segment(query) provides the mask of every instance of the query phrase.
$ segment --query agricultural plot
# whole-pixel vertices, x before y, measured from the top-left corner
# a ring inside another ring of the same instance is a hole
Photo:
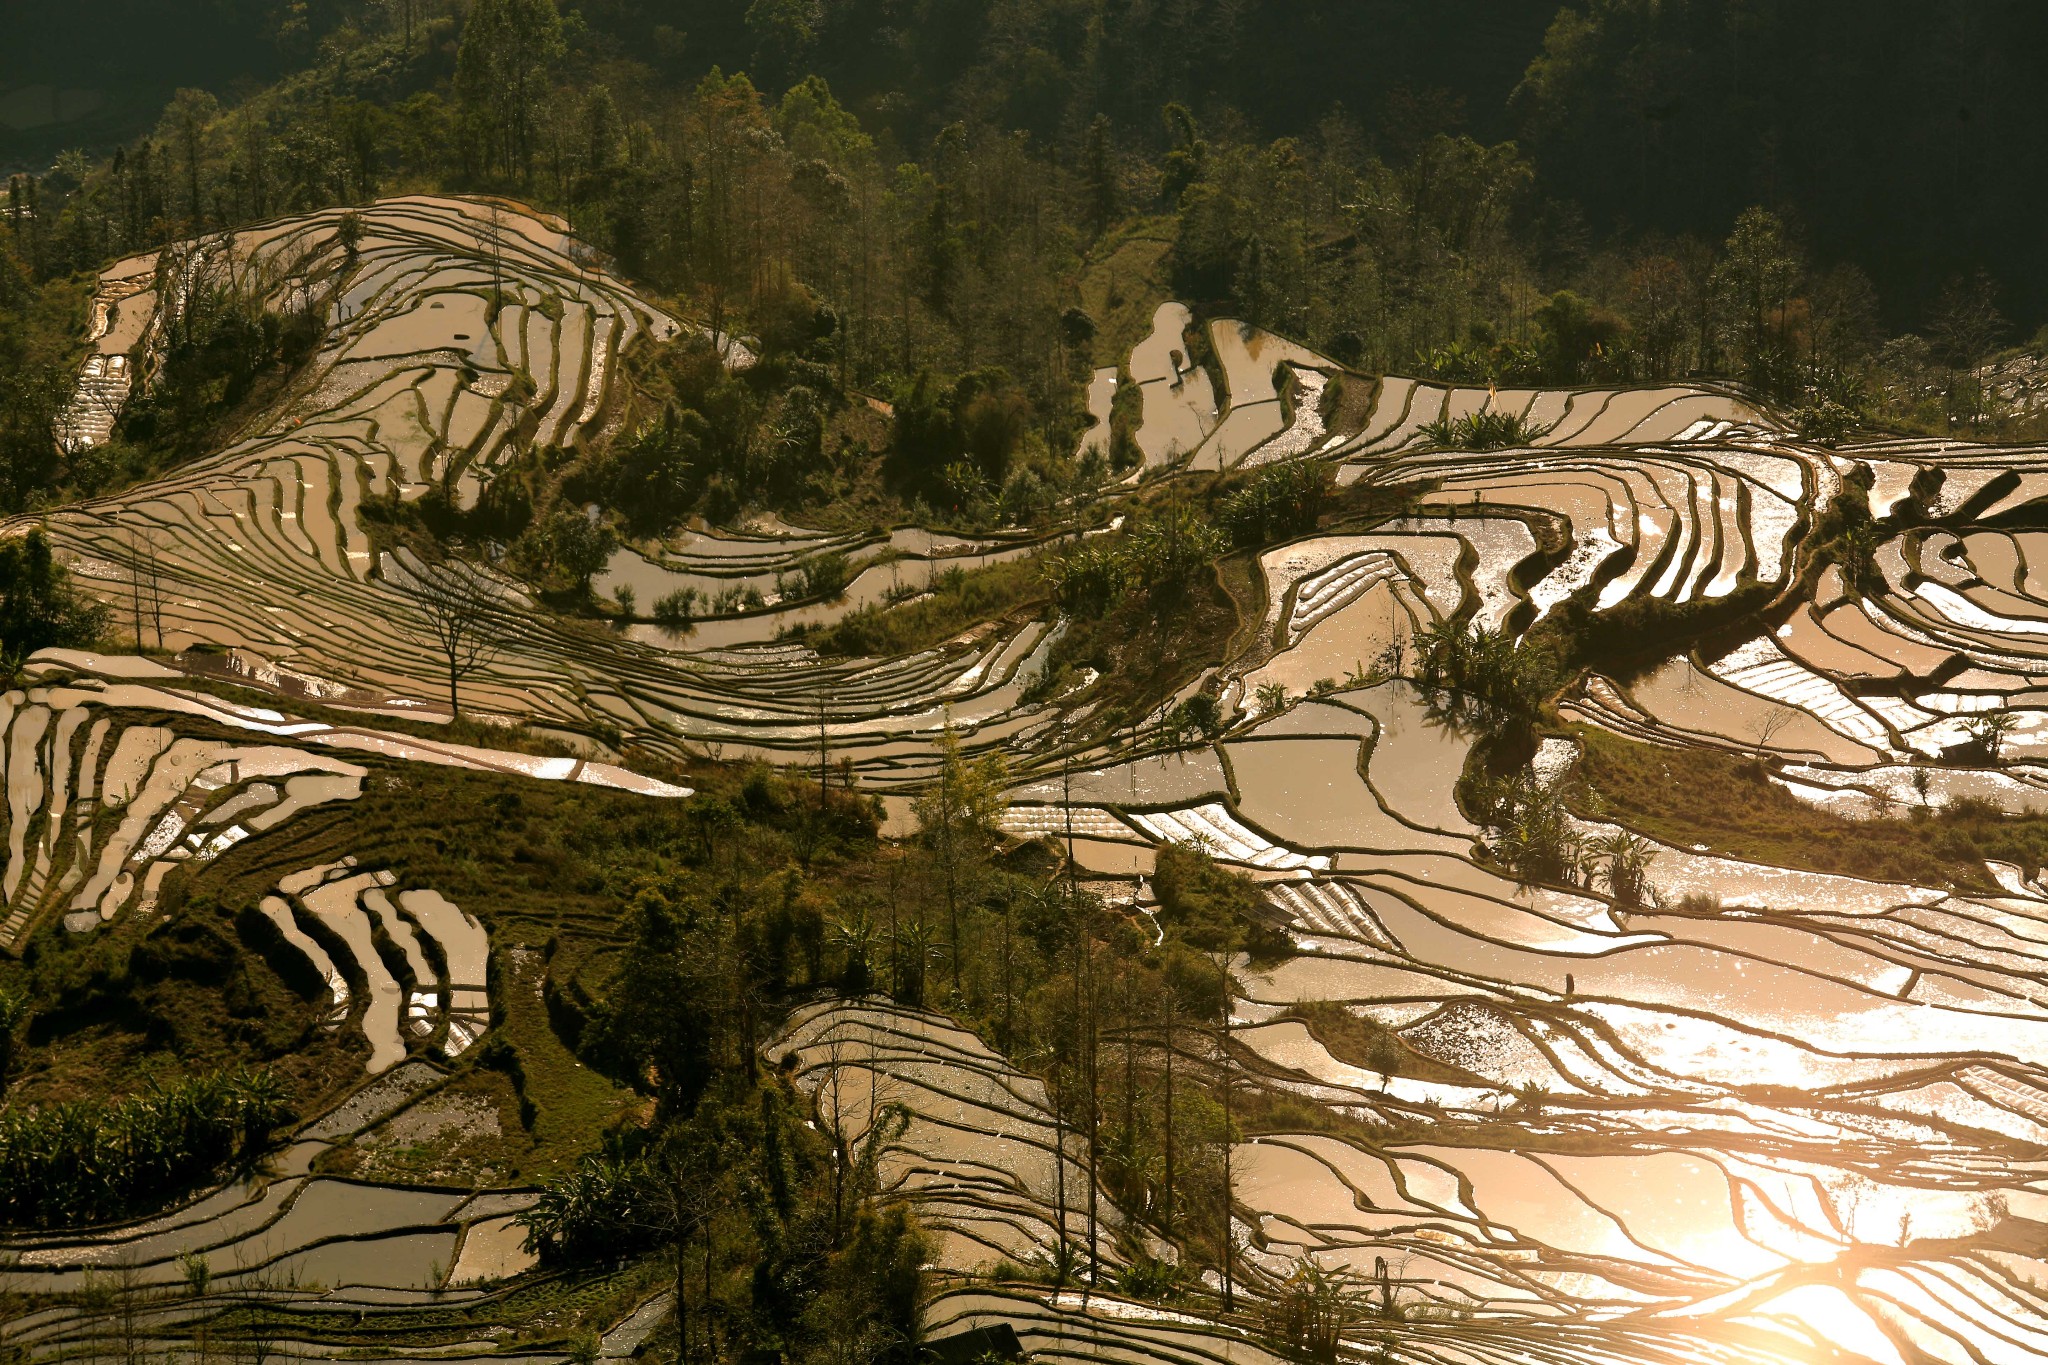
[[[261,904],[262,912],[315,972],[329,982],[333,1003],[327,1022],[333,1028],[354,1014],[350,981],[363,983],[360,1028],[372,1047],[366,1070],[374,1076],[404,1060],[408,1043],[438,1038],[437,1053],[450,1059],[464,1053],[490,1025],[487,986],[489,943],[484,927],[436,892],[416,889],[387,893],[395,878],[388,870],[360,871],[350,857],[288,874]],[[400,980],[375,946],[379,932],[398,949],[406,978]],[[321,941],[336,945],[349,970],[340,970]]]
[[[879,1187],[886,1197],[908,1201],[939,1238],[938,1263],[967,1272],[1000,1264],[1050,1266],[1063,1254],[1087,1261],[1091,1253],[1108,1267],[1122,1263],[1115,1244],[1125,1219],[1105,1198],[1090,1203],[1084,1140],[1058,1122],[1042,1082],[1019,1072],[978,1038],[944,1018],[876,1000],[845,1002],[799,1012],[768,1054],[795,1057],[795,1081],[814,1101],[837,1143],[867,1159],[871,1145]]]
[[[248,1179],[199,1194],[170,1212],[133,1224],[10,1238],[0,1288],[33,1298],[38,1310],[8,1322],[9,1339],[40,1359],[110,1350],[115,1339],[162,1352],[253,1306],[283,1322],[288,1348],[319,1355],[362,1340],[366,1315],[398,1359],[420,1349],[503,1358],[473,1331],[450,1331],[451,1312],[475,1324],[521,1321],[519,1277],[536,1264],[513,1217],[533,1202],[533,1191],[384,1183],[350,1176],[338,1157],[494,1138],[501,1119],[456,1066],[505,1015],[490,931],[474,911],[382,867],[349,856],[288,871],[247,906],[246,918],[276,934],[272,957],[297,960],[321,988],[311,1013],[315,1032],[362,1038],[336,1055],[362,1059],[320,1085],[341,1102],[311,1115]],[[420,764],[625,790],[630,800],[675,801],[691,793],[605,764],[527,755],[335,726],[198,690],[187,676],[148,660],[47,651],[26,665],[31,685],[0,697],[0,756],[6,760],[10,935],[104,933],[156,915],[179,919],[185,898],[157,900],[172,873],[190,890],[217,885],[216,857],[285,842],[312,812],[357,801],[372,776]],[[143,1310],[108,1313],[99,1285]],[[204,1263],[207,1283],[193,1288],[194,1265]]]
[[[258,432],[155,483],[54,514],[43,524],[79,579],[129,618],[147,598],[150,642],[174,651],[202,646],[318,681],[431,708],[446,697],[429,618],[405,568],[374,551],[362,515],[365,498],[415,499],[442,483],[470,506],[501,465],[511,439],[576,444],[604,426],[618,403],[618,357],[643,344],[676,338],[682,325],[569,254],[560,226],[475,201],[409,197],[361,211],[362,234],[351,251],[340,241],[338,211],[239,233],[228,246],[180,257],[182,270],[237,268],[266,281],[278,306],[313,306],[330,326],[306,379]],[[463,683],[465,707],[580,734],[619,732],[678,753],[682,742],[766,753],[813,748],[819,698],[830,698],[852,755],[889,768],[909,736],[935,733],[945,703],[992,718],[1016,705],[1010,685],[1039,634],[997,636],[907,660],[824,662],[766,644],[789,619],[751,618],[740,630],[707,631],[689,656],[653,627],[598,638],[531,611],[510,588],[492,619],[494,660]],[[679,556],[683,575],[729,557],[715,586],[747,586],[830,544],[798,535],[773,551]],[[145,367],[152,305],[146,290],[121,299],[118,320],[94,352]],[[941,571],[1021,549],[956,547],[925,535],[920,555]],[[158,276],[154,260],[123,262],[102,283],[107,296]],[[879,596],[889,579],[872,578],[828,610],[835,615]],[[745,685],[767,670],[780,684],[767,692]],[[604,587],[641,581],[627,573],[599,580]],[[648,565],[657,582],[674,570]]]
[[[281,711],[239,704],[183,686],[185,676],[148,661],[45,651],[27,665],[38,683],[0,696],[0,762],[5,764],[7,860],[0,881],[7,905],[0,946],[16,949],[39,925],[60,914],[66,931],[86,934],[122,916],[151,917],[166,877],[181,868],[195,878],[224,851],[285,825],[308,810],[358,798],[369,770],[334,752],[620,789],[653,799],[684,799],[691,791],[606,764],[500,751],[297,719]],[[286,876],[259,909],[330,991],[332,1026],[353,1015],[358,995],[368,1010],[360,1024],[372,1043],[371,1072],[383,1071],[429,1038],[444,1058],[464,1053],[489,1026],[487,936],[476,918],[426,887],[390,892],[389,872],[355,871],[352,858]],[[395,945],[406,969],[400,981],[373,944],[379,934]]]
[[[601,593],[759,597],[681,631],[573,627],[491,578],[492,660],[463,681],[464,706],[581,741],[802,763],[821,747],[894,799],[929,780],[940,728],[1016,762],[1002,830],[1066,847],[1134,927],[1158,935],[1163,854],[1191,844],[1248,879],[1293,951],[1234,962],[1228,1013],[1199,1062],[1276,1101],[1230,1147],[1238,1290],[1256,1306],[1283,1300],[1304,1259],[1355,1275],[1372,1308],[1348,1328],[1347,1351],[1429,1362],[2007,1362],[2048,1354],[2048,965],[2044,869],[1984,856],[1944,877],[1737,856],[1623,808],[1574,807],[1559,823],[1592,872],[1544,878],[1510,870],[1511,807],[1482,812],[1464,776],[1476,742],[1414,678],[1426,636],[1469,626],[1557,649],[1571,666],[1526,789],[1568,791],[1608,745],[1656,777],[1741,771],[1748,801],[1813,814],[1832,845],[1869,830],[1903,844],[1925,823],[2048,812],[2048,533],[2028,529],[2048,491],[2043,454],[1898,440],[1822,449],[1737,395],[1711,389],[1500,391],[1346,373],[1294,343],[1166,303],[1123,370],[1140,389],[1134,442],[1155,479],[1322,459],[1347,496],[1413,493],[1401,516],[1308,533],[1239,560],[1247,619],[1221,663],[1103,748],[1037,690],[1065,623],[1009,616],[905,657],[829,660],[778,634],[1046,544],[1028,534],[965,540],[914,527],[850,535],[758,522],[619,552],[596,579]],[[6,796],[5,945],[60,916],[80,934],[156,911],[167,879],[358,793],[373,763],[430,763],[689,797],[599,759],[526,757],[376,728],[380,713],[438,719],[443,677],[409,555],[371,538],[365,502],[448,486],[473,503],[518,443],[591,441],[620,411],[629,359],[685,327],[573,255],[557,224],[463,200],[408,199],[368,208],[353,248],[318,214],[243,234],[237,258],[329,320],[312,373],[263,430],[162,480],[46,517],[78,580],[139,619],[146,591],[182,664],[45,654],[0,705]],[[505,1220],[526,1196],[343,1185],[312,1160],[423,1096],[496,1025],[488,907],[330,852],[283,871],[256,910],[327,991],[320,1026],[366,1044],[368,1077],[343,1111],[307,1126],[273,1173],[149,1225],[22,1246],[9,1288],[76,1290],[90,1265],[172,1284],[182,1254],[204,1250],[220,1275],[313,1316],[411,1312],[523,1266]],[[959,1279],[996,1266],[1098,1265],[1107,1281],[1160,1247],[1143,1218],[1090,1186],[1088,1151],[1044,1085],[952,1019],[869,998],[806,1003],[763,1051],[812,1101],[818,1123],[938,1234],[932,1332],[1007,1322],[1033,1352],[1075,1358],[1266,1365],[1238,1324],[1091,1288]],[[80,443],[150,357],[150,309],[176,274],[134,261],[107,273],[69,430]],[[13,1332],[41,1356],[101,1350],[107,1327],[64,1308]],[[1482,414],[1517,418],[1520,447],[1461,451],[1446,434]],[[791,590],[815,556],[846,555],[854,574],[829,600]],[[1086,446],[1106,451],[1118,370],[1094,374]],[[1818,535],[1845,494],[1880,520],[1868,542]],[[269,688],[276,709],[230,704],[194,684],[210,676]],[[361,727],[294,718],[291,697],[362,713]],[[1204,688],[1215,723],[1156,725]],[[1332,1017],[1381,1042],[1379,1064],[1329,1032]],[[1595,668],[1564,647],[1591,638],[1613,647]],[[1622,855],[1641,858],[1642,886],[1621,886]]]
[[[1166,814],[1123,807],[1110,773],[1089,789],[1095,815],[1162,841],[1206,831],[1209,850],[1264,879],[1271,903],[1295,922],[1299,955],[1278,967],[1243,970],[1237,1057],[1254,1075],[1364,1121],[1360,1137],[1267,1133],[1238,1150],[1235,1199],[1248,1228],[1246,1280],[1276,1295],[1303,1255],[1387,1289],[1396,1308],[1359,1340],[1387,1331],[1419,1359],[1543,1359],[1568,1347],[1612,1359],[1795,1360],[1826,1342],[1871,1360],[1902,1360],[1931,1344],[2033,1339],[2048,1327],[2025,1254],[1991,1251],[2038,1217],[2028,1145],[2048,1136],[2038,949],[1980,937],[1989,902],[1937,890],[1786,871],[1665,848],[1656,861],[1669,903],[1691,893],[1742,911],[1709,917],[1614,905],[1596,893],[1527,892],[1488,869],[1450,791],[1462,753],[1407,683],[1391,683],[1296,707],[1222,744],[1228,796]],[[1477,1084],[1388,1078],[1336,1059],[1283,1009],[1304,1001],[1339,1001]],[[2040,916],[2048,899],[2030,880],[2007,878],[2000,913]],[[1460,1135],[1448,1144],[1398,1140],[1420,1123]],[[1217,835],[1232,828],[1268,831],[1259,843]],[[1284,865],[1286,849],[1321,861]]]
[[[372,1321],[387,1347],[373,1358],[403,1358],[427,1345],[437,1357],[503,1359],[486,1341],[447,1332],[449,1312],[483,1323],[506,1310],[507,1282],[534,1265],[510,1219],[533,1202],[527,1191],[474,1193],[370,1184],[313,1173],[324,1152],[436,1103],[442,1074],[416,1060],[385,1072],[306,1125],[279,1161],[247,1183],[224,1188],[158,1218],[83,1236],[16,1245],[6,1277],[10,1291],[50,1296],[51,1306],[9,1324],[10,1339],[40,1359],[116,1350],[123,1342],[153,1350],[173,1349],[224,1311],[260,1309],[292,1325],[280,1346],[293,1354],[328,1355]],[[125,1319],[91,1308],[93,1284],[123,1285],[123,1292],[148,1297],[148,1308]],[[207,1266],[210,1292],[193,1294],[189,1280],[195,1263]]]
[[[2035,815],[2048,807],[2048,536],[1986,524],[2048,495],[2037,452],[1935,450],[1898,442],[1824,453],[1789,438],[1765,415],[1708,392],[1480,395],[1387,378],[1367,424],[1331,450],[1347,484],[1429,481],[1423,512],[1364,534],[1310,536],[1262,554],[1265,620],[1220,679],[1233,726],[1211,751],[1107,765],[1058,784],[1020,786],[1007,828],[1107,845],[1194,843],[1255,879],[1298,948],[1284,963],[1240,966],[1233,1056],[1248,1075],[1359,1123],[1345,1134],[1262,1132],[1235,1152],[1247,1284],[1278,1299],[1304,1258],[1353,1273],[1375,1304],[1349,1345],[1419,1360],[1786,1361],[2028,1360],[2048,1346],[2037,1145],[2048,1139],[2048,997],[2038,936],[2048,899],[2039,869],[1986,863],[1975,888],[1879,880],[1761,863],[1651,840],[1651,896],[1625,901],[1604,884],[1528,888],[1505,876],[1454,790],[1466,743],[1402,678],[1418,631],[1455,619],[1523,633],[1568,602],[1590,613],[1769,602],[1762,628],[1622,678],[1588,675],[1563,699],[1562,716],[1663,752],[1714,751],[1756,763],[1777,791],[1854,823],[1966,807]],[[1869,563],[1797,573],[1803,533],[1862,463],[1872,469],[1872,513],[1929,518],[1882,536]],[[1333,1002],[1466,1080],[1418,1080],[1342,1060],[1290,1011]],[[1070,1329],[1118,1358],[1188,1358],[1246,1350],[1182,1337],[1172,1316],[1110,1301]],[[1478,453],[1430,449],[1423,426],[1493,405],[1545,428],[1530,450]],[[933,1305],[950,1322],[1001,1315],[1021,1332],[1056,1332],[1058,1295],[996,1301],[959,1294]],[[1540,781],[1569,780],[1577,746],[1552,742]],[[1588,848],[1621,835],[1615,823],[1578,822]]]

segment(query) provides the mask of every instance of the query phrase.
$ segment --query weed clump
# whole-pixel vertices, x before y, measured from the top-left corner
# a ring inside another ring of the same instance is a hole
[[[1531,445],[1553,429],[1553,425],[1532,425],[1519,414],[1494,411],[1468,413],[1458,418],[1441,417],[1420,429],[1430,445],[1441,450],[1489,451]]]

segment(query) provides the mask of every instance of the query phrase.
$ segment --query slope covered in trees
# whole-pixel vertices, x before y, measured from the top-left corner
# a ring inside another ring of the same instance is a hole
[[[2010,341],[2025,294],[1945,257],[1910,280],[1847,245],[1731,144],[1797,149],[1794,56],[1863,42],[1759,5],[1421,5],[395,2],[220,11],[288,20],[247,83],[180,89],[147,134],[13,179],[0,226],[0,900],[0,1317],[30,1358],[319,1355],[873,1365],[1027,1352],[1159,1363],[1600,1358],[1648,1365],[2003,1358],[2048,1340],[2038,1160],[2048,1129],[2044,730],[2048,468]],[[1640,198],[1699,137],[1720,156],[1718,185],[1657,221],[1608,176],[1631,130]],[[1613,104],[1634,89],[1704,89],[1692,66],[1762,30],[1776,44],[1712,111]]]

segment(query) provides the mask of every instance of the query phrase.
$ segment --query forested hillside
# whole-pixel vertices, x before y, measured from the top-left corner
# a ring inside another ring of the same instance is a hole
[[[1829,433],[1869,418],[1933,431],[2030,421],[2031,399],[1988,392],[1976,366],[2037,321],[2037,272],[2024,254],[2027,83],[1962,59],[1983,52],[2014,64],[2040,47],[2031,10],[1981,6],[1918,41],[1894,5],[1853,26],[1809,6],[1599,3],[1586,10],[1495,4],[1115,5],[789,0],[679,6],[540,0],[369,0],[205,10],[191,22],[270,37],[208,54],[243,73],[179,91],[142,136],[11,178],[0,240],[0,507],[95,491],[175,462],[202,444],[206,404],[261,400],[260,375],[289,372],[292,342],[233,307],[191,311],[161,391],[107,445],[60,463],[50,440],[85,303],[72,278],[124,253],[293,212],[428,188],[497,192],[560,211],[626,275],[776,362],[746,383],[674,377],[673,417],[622,459],[697,471],[646,515],[664,521],[696,508],[845,501],[1028,513],[1073,487],[1086,376],[1129,350],[1164,294],[1277,330],[1360,368],[1497,384],[1635,382],[1703,374],[1744,382]],[[891,430],[836,418],[852,390],[897,403]],[[26,31],[36,52],[78,36],[48,15]],[[649,473],[584,469],[583,492]],[[889,455],[880,485],[850,451]],[[1948,179],[1913,185],[1872,158]]]
[[[1734,0],[117,0],[0,25],[0,786],[0,1363],[308,1358],[485,1365],[986,1365],[990,1358],[1247,1365],[1791,1365],[2039,1358],[2048,1339],[2048,949],[2048,288],[2036,263],[2038,77],[2048,26],[2031,8]]]

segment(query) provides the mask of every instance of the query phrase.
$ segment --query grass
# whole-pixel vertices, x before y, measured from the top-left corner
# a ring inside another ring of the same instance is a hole
[[[150,1080],[241,1062],[269,1065],[284,1081],[298,1113],[315,1114],[359,1082],[368,1046],[353,1023],[332,1034],[318,1028],[326,995],[290,949],[266,949],[266,925],[250,913],[283,874],[353,854],[365,869],[389,867],[402,887],[431,887],[484,920],[493,944],[493,1031],[455,1064],[449,1090],[483,1097],[498,1106],[503,1140],[465,1145],[462,1163],[508,1180],[539,1178],[560,1169],[638,1113],[639,1098],[578,1061],[556,1031],[542,986],[580,977],[601,982],[620,943],[620,910],[643,879],[675,874],[696,842],[689,811],[703,804],[655,800],[606,789],[367,758],[371,772],[361,799],[314,810],[234,848],[190,881],[182,870],[165,882],[164,916],[147,922],[130,915],[89,936],[70,935],[54,922],[33,937],[21,965],[0,966],[0,983],[25,990],[33,1003],[9,1104],[133,1093]],[[742,823],[727,839],[737,856],[759,846],[774,870],[788,857],[768,825],[804,808],[773,776],[713,766],[688,778],[705,796],[720,796],[741,810]],[[813,861],[811,875],[821,881],[865,873],[841,844],[827,844]],[[188,735],[213,728],[184,717],[171,723]],[[414,1153],[428,1167],[449,1152]]]
[[[1468,1086],[1486,1086],[1489,1082],[1463,1069],[1443,1063],[1414,1050],[1394,1032],[1369,1017],[1362,1017],[1333,1002],[1308,1002],[1290,1007],[1282,1017],[1301,1021],[1336,1060],[1377,1073],[1383,1060],[1391,1061],[1394,1075],[1418,1080]]]
[[[828,416],[823,436],[821,458],[799,497],[784,509],[795,523],[825,531],[857,532],[903,522],[911,514],[898,491],[887,486],[884,453],[888,452],[893,424],[861,398],[850,396],[847,402]]]
[[[1894,818],[1854,821],[1808,806],[1768,780],[1764,766],[1745,756],[1706,749],[1672,750],[1628,740],[1591,727],[1575,727],[1585,751],[1572,804],[1582,815],[1620,820],[1641,833],[1684,848],[1703,843],[1715,853],[1754,862],[1883,880],[1980,890],[1995,890],[1982,865],[1989,858],[2032,868],[2048,864],[2048,815],[2006,815],[1987,803],[1967,802],[1930,813],[1918,809]]]
[[[971,570],[952,569],[936,578],[929,595],[893,606],[870,606],[851,613],[830,626],[807,634],[806,640],[822,654],[875,657],[910,653],[940,645],[972,626],[1049,600],[1050,594],[1042,576],[1038,556],[1032,555]]]
[[[1096,324],[1090,363],[1097,368],[1124,365],[1133,347],[1151,333],[1153,316],[1160,302],[1174,297],[1165,269],[1174,231],[1171,219],[1135,221],[1099,243],[1078,285],[1083,307]]]
[[[518,1164],[518,1174],[529,1179],[560,1174],[606,1130],[631,1117],[640,1105],[638,1097],[579,1062],[552,1028],[541,994],[549,964],[534,945],[519,944],[500,953],[495,979],[502,984],[494,995],[494,1007],[503,1013],[495,1034],[517,1060],[514,1087],[531,1122],[526,1128],[533,1147]]]
[[[1330,433],[1351,436],[1364,430],[1371,417],[1378,388],[1378,382],[1368,377],[1347,372],[1337,374],[1326,387],[1322,407],[1325,426]]]

